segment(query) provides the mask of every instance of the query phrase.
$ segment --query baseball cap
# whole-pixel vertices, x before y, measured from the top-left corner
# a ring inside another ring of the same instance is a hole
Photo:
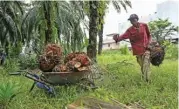
[[[138,15],[136,14],[131,14],[129,18],[128,19],[128,20],[132,20],[135,19],[139,20]]]

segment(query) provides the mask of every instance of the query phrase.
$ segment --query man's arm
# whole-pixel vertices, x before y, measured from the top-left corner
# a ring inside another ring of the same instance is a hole
[[[118,42],[122,40],[127,39],[129,38],[130,34],[129,30],[127,30],[124,34],[115,36],[112,38],[117,42]]]
[[[149,42],[150,44],[151,40],[151,36],[147,23],[145,26],[147,35]]]

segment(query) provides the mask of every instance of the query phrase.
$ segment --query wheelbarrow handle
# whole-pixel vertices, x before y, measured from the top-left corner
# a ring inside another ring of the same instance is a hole
[[[7,74],[12,75],[22,75],[22,73],[20,72],[10,72]]]
[[[27,74],[24,76],[30,79],[34,80],[34,82],[32,86],[31,87],[30,91],[29,91],[30,93],[33,89],[35,85],[39,88],[43,89],[49,93],[50,94],[56,95],[55,92],[54,88],[52,87],[50,86],[52,85],[50,85],[45,82],[39,79],[41,78],[37,76],[39,75],[32,74],[34,75],[28,74]]]
[[[20,71],[12,72],[7,73],[10,75],[21,75],[26,74],[28,74],[26,73],[31,74],[29,71],[25,70],[18,70]]]
[[[26,70],[20,70],[21,71],[13,72],[13,73],[9,73],[9,75],[23,75],[28,78],[35,81],[35,82],[39,82],[48,86],[51,86],[45,82],[40,80],[40,77],[38,75],[30,73],[29,71],[26,71]],[[22,73],[23,72],[23,73]],[[25,73],[24,72],[25,72]],[[24,73],[24,74],[23,74]]]
[[[33,80],[34,82],[29,91],[30,93],[32,91],[35,85],[39,88],[46,90],[49,94],[57,95],[55,93],[55,91],[53,87],[51,87],[51,85],[47,83],[42,80],[41,80],[39,75],[30,73],[31,72],[24,70],[20,70],[22,71],[12,72],[14,73],[9,73],[9,75],[22,75],[29,79]]]
[[[36,77],[35,74],[27,74],[24,76],[30,79],[36,81],[34,82],[39,82],[48,86],[51,86],[49,84],[45,82],[40,80],[38,76],[38,79],[36,74]]]

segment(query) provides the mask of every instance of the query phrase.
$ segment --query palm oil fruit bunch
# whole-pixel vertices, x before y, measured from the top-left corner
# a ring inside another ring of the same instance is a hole
[[[82,71],[89,70],[89,66],[91,61],[87,55],[86,53],[82,52],[75,52],[77,53],[72,53],[68,54],[65,58],[65,61],[64,61],[67,67],[67,69],[69,69],[71,71]]]
[[[39,56],[39,66],[40,70],[45,71],[43,72],[48,72],[52,71],[53,68],[57,65],[58,65],[62,56],[62,51],[61,47],[56,44],[48,44],[45,48],[44,52],[43,54]]]
[[[156,43],[151,43],[151,53],[150,57],[152,65],[157,66],[158,66],[163,62],[165,54],[165,50],[164,47],[163,47],[160,45]]]

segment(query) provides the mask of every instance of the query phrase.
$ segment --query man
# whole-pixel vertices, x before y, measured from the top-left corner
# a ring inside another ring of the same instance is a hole
[[[114,35],[113,38],[116,42],[118,42],[124,39],[129,39],[132,47],[133,55],[136,55],[137,61],[139,64],[141,68],[142,76],[143,79],[147,81],[149,80],[150,72],[150,52],[148,48],[149,44],[151,41],[151,37],[149,29],[147,25],[148,24],[138,22],[139,19],[137,15],[135,14],[131,14],[128,20],[131,22],[132,26],[128,28],[126,32],[124,34],[120,35]]]

